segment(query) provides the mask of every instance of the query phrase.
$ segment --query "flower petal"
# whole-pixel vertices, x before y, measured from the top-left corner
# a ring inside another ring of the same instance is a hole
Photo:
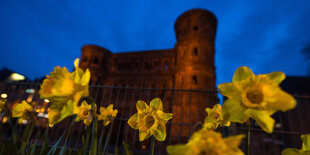
[[[218,84],[219,93],[223,95],[228,97],[230,99],[234,100],[238,100],[240,97],[240,91],[235,87],[233,83],[223,83],[219,85]]]
[[[270,116],[270,112],[266,111],[252,109],[248,109],[243,113],[249,117],[253,118],[264,131],[268,133],[272,133],[273,131],[275,120]]]
[[[75,68],[78,68],[79,62],[79,58],[77,58],[74,60],[74,64]]]
[[[164,141],[166,137],[166,130],[165,125],[158,125],[157,129],[154,131],[154,135],[157,140],[160,141]]]
[[[147,132],[139,131],[139,141],[143,141],[147,139],[151,136],[150,132]]]
[[[242,139],[246,136],[242,134],[234,136],[230,136],[224,139],[224,140],[227,145],[231,147],[238,148],[238,147],[242,141]]]
[[[107,119],[105,119],[104,121],[103,119],[104,126],[107,126],[111,121]]]
[[[278,90],[277,93],[273,94],[275,95],[268,98],[270,98],[268,103],[266,105],[267,108],[269,109],[285,111],[292,109],[296,107],[296,101],[293,96],[281,90]]]
[[[138,113],[141,112],[142,112],[148,109],[148,105],[142,100],[138,100],[137,104],[136,105],[136,106]]]
[[[89,84],[91,74],[90,73],[89,69],[87,68],[83,76],[82,75],[81,84],[83,86],[85,86]]]
[[[116,117],[116,116],[118,112],[118,110],[116,109],[112,112],[111,116],[112,114],[112,117]]]
[[[163,111],[163,107],[162,102],[159,98],[153,98],[155,99],[151,100],[150,105],[151,108],[156,111],[159,110],[159,111]]]
[[[305,151],[310,151],[310,134],[306,134],[308,135],[301,135],[302,143],[303,141],[302,150]]]
[[[242,106],[238,103],[236,103],[230,100],[226,100],[223,104],[222,112],[223,116],[223,118],[225,121],[229,121],[234,122],[243,123],[248,120],[249,117],[244,114],[246,108]]]
[[[183,154],[188,155],[185,153],[189,151],[189,147],[186,145],[182,144],[178,144],[176,145],[171,145],[167,147],[167,151],[169,155],[179,155]]]
[[[137,120],[138,122],[138,114],[136,113],[130,117],[128,121],[128,124],[134,129],[138,129],[139,128],[138,125]]]
[[[255,76],[252,71],[249,67],[241,66],[243,67],[240,67],[236,70],[234,74],[233,79],[232,81],[235,82],[249,79],[250,78],[255,77]]]
[[[271,72],[273,73],[265,74],[265,75],[276,84],[280,84],[285,78],[285,74],[282,72]]]
[[[158,114],[159,118],[164,120],[167,121],[171,119],[173,115],[172,113],[165,113],[162,111],[157,111],[157,116]]]
[[[295,148],[290,148],[286,149],[282,151],[282,155],[302,155],[302,152],[299,150]]]
[[[65,118],[69,116],[74,114],[73,111],[73,102],[72,100],[68,100],[65,104],[63,103],[57,103],[53,102],[53,103],[50,107],[50,109],[48,115],[49,124],[55,124],[59,122]]]

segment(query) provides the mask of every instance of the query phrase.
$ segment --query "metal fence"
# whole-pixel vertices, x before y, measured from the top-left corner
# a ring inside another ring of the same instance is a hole
[[[143,100],[149,103],[154,97],[159,97],[163,102],[165,112],[174,113],[173,119],[167,123],[167,137],[165,142],[155,142],[155,154],[166,154],[166,146],[172,144],[185,143],[192,133],[201,128],[201,123],[206,115],[205,108],[218,102],[217,98],[217,92],[206,90],[194,90],[159,88],[142,88],[123,86],[106,86],[94,85],[90,87],[90,94],[94,99],[98,107],[113,104],[115,108],[120,111],[113,123],[112,127],[104,127],[100,121],[98,124],[99,147],[103,148],[109,130],[112,130],[112,135],[108,147],[108,152],[124,152],[122,142],[128,143],[135,154],[147,154],[149,149],[150,141],[139,142],[138,131],[130,128],[127,122],[130,116],[136,113],[136,101]],[[309,112],[310,106],[310,96],[295,96],[299,103],[296,109],[285,113],[277,113],[273,116],[276,120],[275,130],[273,134],[267,134],[260,129],[255,122],[251,123],[251,154],[279,154],[285,148],[290,147],[301,148],[300,134],[309,133],[310,129],[309,122],[310,116]],[[48,124],[46,116],[50,104],[39,97],[38,92],[40,88],[40,83],[2,83],[0,86],[0,93],[6,93],[8,96],[8,107],[11,108],[15,104],[23,100],[34,103],[35,108],[38,113],[38,116],[35,122],[36,126],[30,140],[30,143],[37,142],[38,146],[42,144],[44,137],[44,132]],[[73,125],[73,129],[70,135],[66,146],[74,153],[83,145],[83,136],[85,141],[87,130],[91,130],[91,127],[87,127],[82,122],[78,122]],[[68,127],[72,117],[69,117],[53,127],[49,129],[48,138],[49,136],[49,145],[52,146],[64,132]],[[220,128],[219,130],[225,136],[245,133],[245,125],[233,124],[228,128]],[[9,141],[12,135],[8,122],[8,118],[1,116],[0,120],[3,124],[2,133],[2,139]],[[23,133],[26,125],[17,125],[18,133]],[[62,146],[65,142],[61,142],[59,146]],[[244,149],[245,143],[240,146]],[[35,135],[39,132],[41,133],[39,136]]]

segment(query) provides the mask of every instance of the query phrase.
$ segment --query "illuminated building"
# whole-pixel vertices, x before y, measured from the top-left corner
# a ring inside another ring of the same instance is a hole
[[[205,113],[204,108],[213,106],[217,102],[215,80],[216,80],[214,60],[215,50],[214,46],[216,33],[217,23],[216,17],[210,12],[202,9],[193,9],[182,14],[175,22],[175,30],[177,41],[174,48],[170,49],[145,51],[122,53],[113,53],[105,48],[94,45],[87,45],[82,48],[82,53],[80,67],[84,69],[89,68],[91,72],[91,83],[95,84],[115,86],[146,88],[195,89],[208,90],[213,93],[206,95],[199,96],[196,94],[182,94],[179,92],[175,92],[176,100],[169,100],[165,102],[165,110],[174,113],[172,123],[186,123],[193,124],[202,120]],[[137,98],[134,103],[121,104],[119,108],[120,113],[128,113],[131,106],[135,106],[135,102],[142,98]],[[184,126],[182,135],[188,136],[192,126]],[[179,126],[172,126],[172,131],[178,130]],[[149,96],[157,97],[151,94]]]

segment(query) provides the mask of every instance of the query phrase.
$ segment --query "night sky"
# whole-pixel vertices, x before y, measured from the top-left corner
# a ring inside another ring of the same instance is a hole
[[[144,1],[110,1],[96,0],[92,1],[80,0],[66,0],[38,1],[30,0],[25,1],[5,0],[0,0],[0,50],[1,54],[0,69],[6,67],[14,71],[26,75],[29,79],[39,78],[51,72],[55,66],[65,66],[71,70],[73,66],[73,60],[81,55],[81,47],[86,44],[95,44],[108,49],[114,53],[136,51],[163,49],[172,49],[176,42],[175,33],[173,28],[175,20],[184,12],[194,8],[201,8],[209,10],[214,13],[218,20],[218,26],[216,40],[216,53],[217,83],[230,82],[236,68],[240,66],[249,66],[256,74],[267,73],[274,71],[282,71],[289,75],[304,76],[309,75],[310,53],[310,0],[292,1],[250,0],[226,0],[222,1],[200,0],[176,1],[168,0]]]

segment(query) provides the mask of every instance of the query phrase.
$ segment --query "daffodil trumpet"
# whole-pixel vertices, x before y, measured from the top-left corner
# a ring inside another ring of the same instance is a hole
[[[149,138],[153,135],[157,141],[164,141],[166,138],[166,123],[172,118],[173,114],[171,113],[164,113],[163,110],[163,106],[162,101],[158,98],[154,98],[156,99],[151,100],[150,105],[147,105],[144,101],[140,100],[136,103],[137,112],[129,118],[128,123],[133,129],[138,129],[139,131],[139,141],[143,141]]]

